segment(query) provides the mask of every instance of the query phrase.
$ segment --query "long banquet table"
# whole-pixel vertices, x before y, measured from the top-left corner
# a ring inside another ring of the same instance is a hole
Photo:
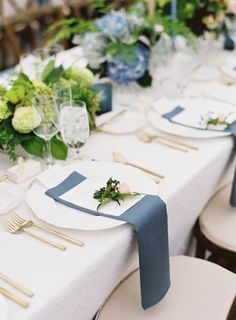
[[[30,238],[23,234],[15,235],[8,234],[0,228],[0,239],[1,272],[5,273],[23,283],[32,290],[35,294],[28,309],[24,309],[9,301],[9,320],[91,320],[99,307],[122,277],[138,266],[136,242],[131,226],[124,225],[119,227],[102,231],[84,231],[66,230],[67,233],[84,240],[85,244],[83,248],[72,245],[64,252],[56,250]],[[147,144],[142,143],[133,135],[111,135],[104,133],[95,133],[83,148],[82,153],[90,156],[99,160],[112,161],[112,150],[117,150],[125,154],[129,160],[148,167],[164,174],[166,178],[157,186],[158,193],[167,204],[168,211],[170,255],[182,254],[189,252],[193,226],[203,207],[218,188],[232,180],[234,167],[232,154],[233,146],[233,139],[229,137],[207,140],[188,140],[193,144],[199,146],[199,150],[190,152],[186,154],[155,143]],[[24,202],[15,210],[21,215],[37,219]],[[10,164],[5,155],[0,154],[0,170],[6,169]],[[22,187],[27,193],[27,183],[23,183]]]
[[[28,309],[24,309],[9,301],[9,320],[91,320],[96,312],[119,281],[138,266],[138,259],[136,242],[131,226],[126,224],[112,229],[97,231],[61,230],[78,238],[85,242],[85,246],[81,248],[74,245],[68,245],[68,249],[64,252],[52,248],[30,238],[26,234],[12,235],[0,228],[0,254],[1,258],[0,271],[29,287],[35,294]],[[199,147],[198,151],[193,150],[188,153],[179,152],[156,143],[141,143],[134,134],[115,135],[98,132],[92,136],[82,149],[82,153],[94,159],[105,161],[112,161],[112,150],[118,151],[124,154],[130,161],[154,170],[165,175],[165,179],[157,186],[158,195],[166,202],[168,214],[170,255],[193,254],[192,230],[196,220],[204,206],[215,192],[222,186],[232,181],[235,168],[233,146],[233,138],[225,137],[214,139],[183,139]],[[31,218],[35,221],[39,221],[23,201],[15,211],[20,215]],[[0,173],[12,165],[5,154],[0,154]],[[196,87],[197,95],[202,95],[202,90],[210,86],[210,82],[202,83],[202,88]],[[23,195],[27,192],[30,182],[21,184]],[[15,291],[4,283],[5,288]],[[145,89],[145,94],[149,96],[149,91]],[[128,96],[123,96],[125,102]],[[0,278],[0,287],[3,282]],[[140,97],[136,96],[137,102]]]

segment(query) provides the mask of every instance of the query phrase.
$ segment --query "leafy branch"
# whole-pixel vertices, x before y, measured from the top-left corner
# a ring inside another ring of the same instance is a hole
[[[128,186],[124,184],[122,184],[117,180],[112,177],[110,177],[106,184],[106,186],[99,189],[94,192],[93,197],[94,199],[98,200],[99,204],[97,207],[97,212],[103,206],[107,204],[112,201],[118,202],[116,203],[120,206],[120,202],[125,200],[127,198],[136,196],[140,195],[139,193],[135,193],[131,192]]]

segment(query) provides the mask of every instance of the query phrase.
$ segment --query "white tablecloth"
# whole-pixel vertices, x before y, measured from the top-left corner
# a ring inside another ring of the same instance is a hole
[[[8,300],[10,320],[90,320],[120,279],[138,265],[136,242],[131,228],[128,224],[123,226],[104,231],[89,232],[70,230],[65,231],[81,239],[86,243],[83,248],[68,244],[68,251],[62,252],[47,246],[23,234],[11,235],[0,229],[0,254],[1,258],[0,271],[5,273],[29,287],[35,294],[28,309],[23,309]],[[142,143],[133,135],[111,135],[103,133],[95,133],[83,148],[83,153],[99,160],[112,160],[112,150],[123,152],[130,161],[140,164],[164,174],[166,178],[158,186],[159,194],[167,204],[168,212],[170,255],[185,254],[189,249],[193,226],[203,207],[220,186],[232,181],[234,165],[232,156],[233,144],[233,139],[229,137],[209,140],[189,140],[190,143],[200,146],[198,151],[191,151],[186,154],[155,143],[147,144]],[[24,202],[16,210],[19,214],[36,219]],[[0,170],[7,168],[10,164],[5,155],[0,155]],[[9,287],[0,279],[0,286]],[[26,192],[28,185],[24,185]]]
[[[8,301],[10,315],[8,320],[46,320],[90,320],[113,288],[123,275],[137,266],[137,253],[135,239],[130,226],[125,225],[111,230],[93,232],[69,231],[67,232],[85,241],[85,246],[81,248],[69,244],[67,252],[60,252],[35,240],[31,240],[27,235],[11,235],[0,229],[0,253],[1,259],[0,270],[22,282],[34,291],[35,296],[31,301],[31,307],[25,310]],[[130,161],[141,163],[166,175],[166,179],[158,187],[160,196],[166,201],[168,209],[170,249],[171,255],[184,254],[188,248],[192,227],[203,207],[219,186],[232,179],[233,173],[231,169],[226,172],[232,160],[232,154],[233,140],[229,137],[215,140],[199,141],[193,142],[200,147],[199,151],[192,151],[187,154],[176,151],[157,144],[143,144],[133,135],[113,136],[102,133],[94,134],[83,150],[83,153],[104,160],[111,160],[111,150],[118,150],[127,155]],[[17,210],[18,214],[32,216],[32,214],[24,203]],[[1,155],[1,168],[8,166],[7,160]],[[0,279],[0,286],[4,283]]]

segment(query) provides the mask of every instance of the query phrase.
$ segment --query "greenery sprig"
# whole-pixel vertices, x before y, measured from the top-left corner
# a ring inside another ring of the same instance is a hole
[[[129,186],[117,180],[112,177],[110,177],[108,181],[106,183],[106,187],[103,187],[98,190],[94,191],[93,198],[97,200],[98,200],[99,204],[97,207],[97,212],[103,206],[107,204],[112,201],[116,201],[120,206],[120,202],[125,200],[126,198],[138,196],[141,194],[134,192],[132,192]]]
[[[208,129],[210,125],[215,126],[220,126],[222,125],[227,126],[230,124],[228,120],[231,113],[226,115],[222,114],[218,115],[216,115],[212,112],[210,112],[205,115],[202,115],[201,118],[200,122],[201,126],[205,129]]]

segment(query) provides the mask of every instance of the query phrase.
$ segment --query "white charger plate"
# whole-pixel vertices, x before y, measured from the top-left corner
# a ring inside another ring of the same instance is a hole
[[[22,197],[22,193],[19,188],[15,185],[11,183],[4,181],[0,183],[0,214],[2,214],[11,210],[17,206],[20,202]]]
[[[219,67],[220,70],[222,74],[223,75],[230,79],[232,82],[236,81],[236,59],[235,55],[231,55],[224,59]]]
[[[192,128],[185,127],[171,122],[161,116],[155,109],[151,109],[147,116],[149,122],[157,129],[166,133],[178,136],[190,138],[197,138],[204,139],[221,137],[230,135],[230,133],[224,132],[216,132],[208,130],[199,130]],[[229,104],[222,102],[209,99],[171,99],[165,102],[167,112],[172,111],[175,107],[180,106],[184,107],[187,110],[201,110],[202,113],[205,114],[209,111],[214,111],[212,112],[227,114],[231,112],[236,112],[236,108]],[[162,108],[160,112],[164,113]],[[161,101],[160,106],[161,108]]]
[[[115,115],[117,111],[111,111],[110,113],[106,113],[102,115],[97,118],[97,125],[99,125],[103,123],[103,118],[106,122],[108,119],[108,123],[104,125],[101,129],[104,133],[105,132],[112,134],[127,134],[132,133],[145,126],[146,121],[145,118],[142,114],[138,112],[134,112],[130,110],[127,110],[127,111],[113,119],[109,122],[109,116]]]
[[[0,319],[3,320],[7,320],[8,318],[8,307],[7,302],[4,296],[0,294]]]
[[[28,192],[26,196],[26,202],[38,218],[48,223],[59,227],[76,229],[81,230],[102,230],[116,227],[125,223],[121,221],[97,216],[93,216],[65,206],[55,201],[51,198],[45,195],[46,188],[36,180],[32,187]],[[116,163],[82,161],[69,166],[61,168],[60,170],[65,177],[72,171],[76,171],[81,174],[97,181],[106,179],[107,180],[112,176],[120,181],[127,183],[133,191],[148,194],[157,194],[157,187],[156,183],[142,172],[134,168]]]

